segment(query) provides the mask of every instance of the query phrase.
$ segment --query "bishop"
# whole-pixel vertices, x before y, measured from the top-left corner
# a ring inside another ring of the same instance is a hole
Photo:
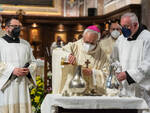
[[[59,52],[60,56],[64,57],[68,59],[68,63],[73,64],[69,66],[67,65],[66,65],[62,68],[62,72],[60,76],[57,69],[57,71],[55,70],[56,66],[55,67],[57,58],[55,61],[54,59],[57,57],[53,55],[53,76],[53,81],[56,81],[52,83],[53,88],[53,92],[54,94],[66,92],[70,93],[70,91],[68,87],[68,85],[70,81],[73,77],[74,73],[75,65],[81,65],[82,67],[82,72],[84,80],[89,84],[85,92],[89,92],[93,90],[94,87],[97,87],[97,92],[96,90],[97,95],[104,95],[105,93],[105,86],[106,78],[108,74],[108,62],[107,58],[105,54],[102,50],[99,43],[100,35],[100,31],[97,26],[93,25],[86,28],[83,34],[83,38],[75,42],[67,44],[67,45],[61,48],[55,50],[54,55],[56,51],[62,51],[60,52],[62,53]],[[59,84],[58,82],[59,80]]]

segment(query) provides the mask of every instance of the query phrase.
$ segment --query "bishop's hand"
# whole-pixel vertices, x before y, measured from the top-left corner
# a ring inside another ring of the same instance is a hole
[[[28,75],[29,71],[29,69],[27,68],[15,68],[13,71],[13,75],[20,76],[24,76]]]
[[[68,58],[68,61],[69,63],[74,65],[76,62],[76,57],[71,54],[70,54]]]
[[[126,79],[126,73],[124,72],[119,72],[121,73],[116,73],[118,81],[120,81],[120,82]]]
[[[82,72],[84,75],[91,76],[92,74],[92,69],[88,68],[82,68]]]

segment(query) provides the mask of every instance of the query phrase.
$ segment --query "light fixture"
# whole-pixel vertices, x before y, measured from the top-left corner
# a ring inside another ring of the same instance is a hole
[[[32,26],[34,28],[38,27],[39,26],[35,23],[33,23]]]
[[[16,11],[16,15],[18,15],[19,21],[22,22],[23,20],[23,16],[25,15],[25,11],[23,9],[19,9]]]
[[[59,32],[64,31],[64,25],[63,24],[59,24],[58,26],[58,30],[56,31],[61,31]]]

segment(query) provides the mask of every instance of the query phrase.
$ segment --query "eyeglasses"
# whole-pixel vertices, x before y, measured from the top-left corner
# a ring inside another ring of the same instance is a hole
[[[84,43],[89,43],[87,44],[95,45],[96,43],[96,41],[92,42],[84,41]]]
[[[128,29],[132,26],[128,25],[123,25],[125,26],[121,26]]]
[[[14,28],[21,27],[20,25],[9,25],[9,26]]]
[[[120,28],[111,28],[111,30],[118,30],[119,32]]]

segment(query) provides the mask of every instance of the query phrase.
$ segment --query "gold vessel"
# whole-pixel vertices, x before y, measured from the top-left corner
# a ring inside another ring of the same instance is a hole
[[[66,58],[61,58],[61,65],[69,65],[70,63],[69,62],[64,59]]]

